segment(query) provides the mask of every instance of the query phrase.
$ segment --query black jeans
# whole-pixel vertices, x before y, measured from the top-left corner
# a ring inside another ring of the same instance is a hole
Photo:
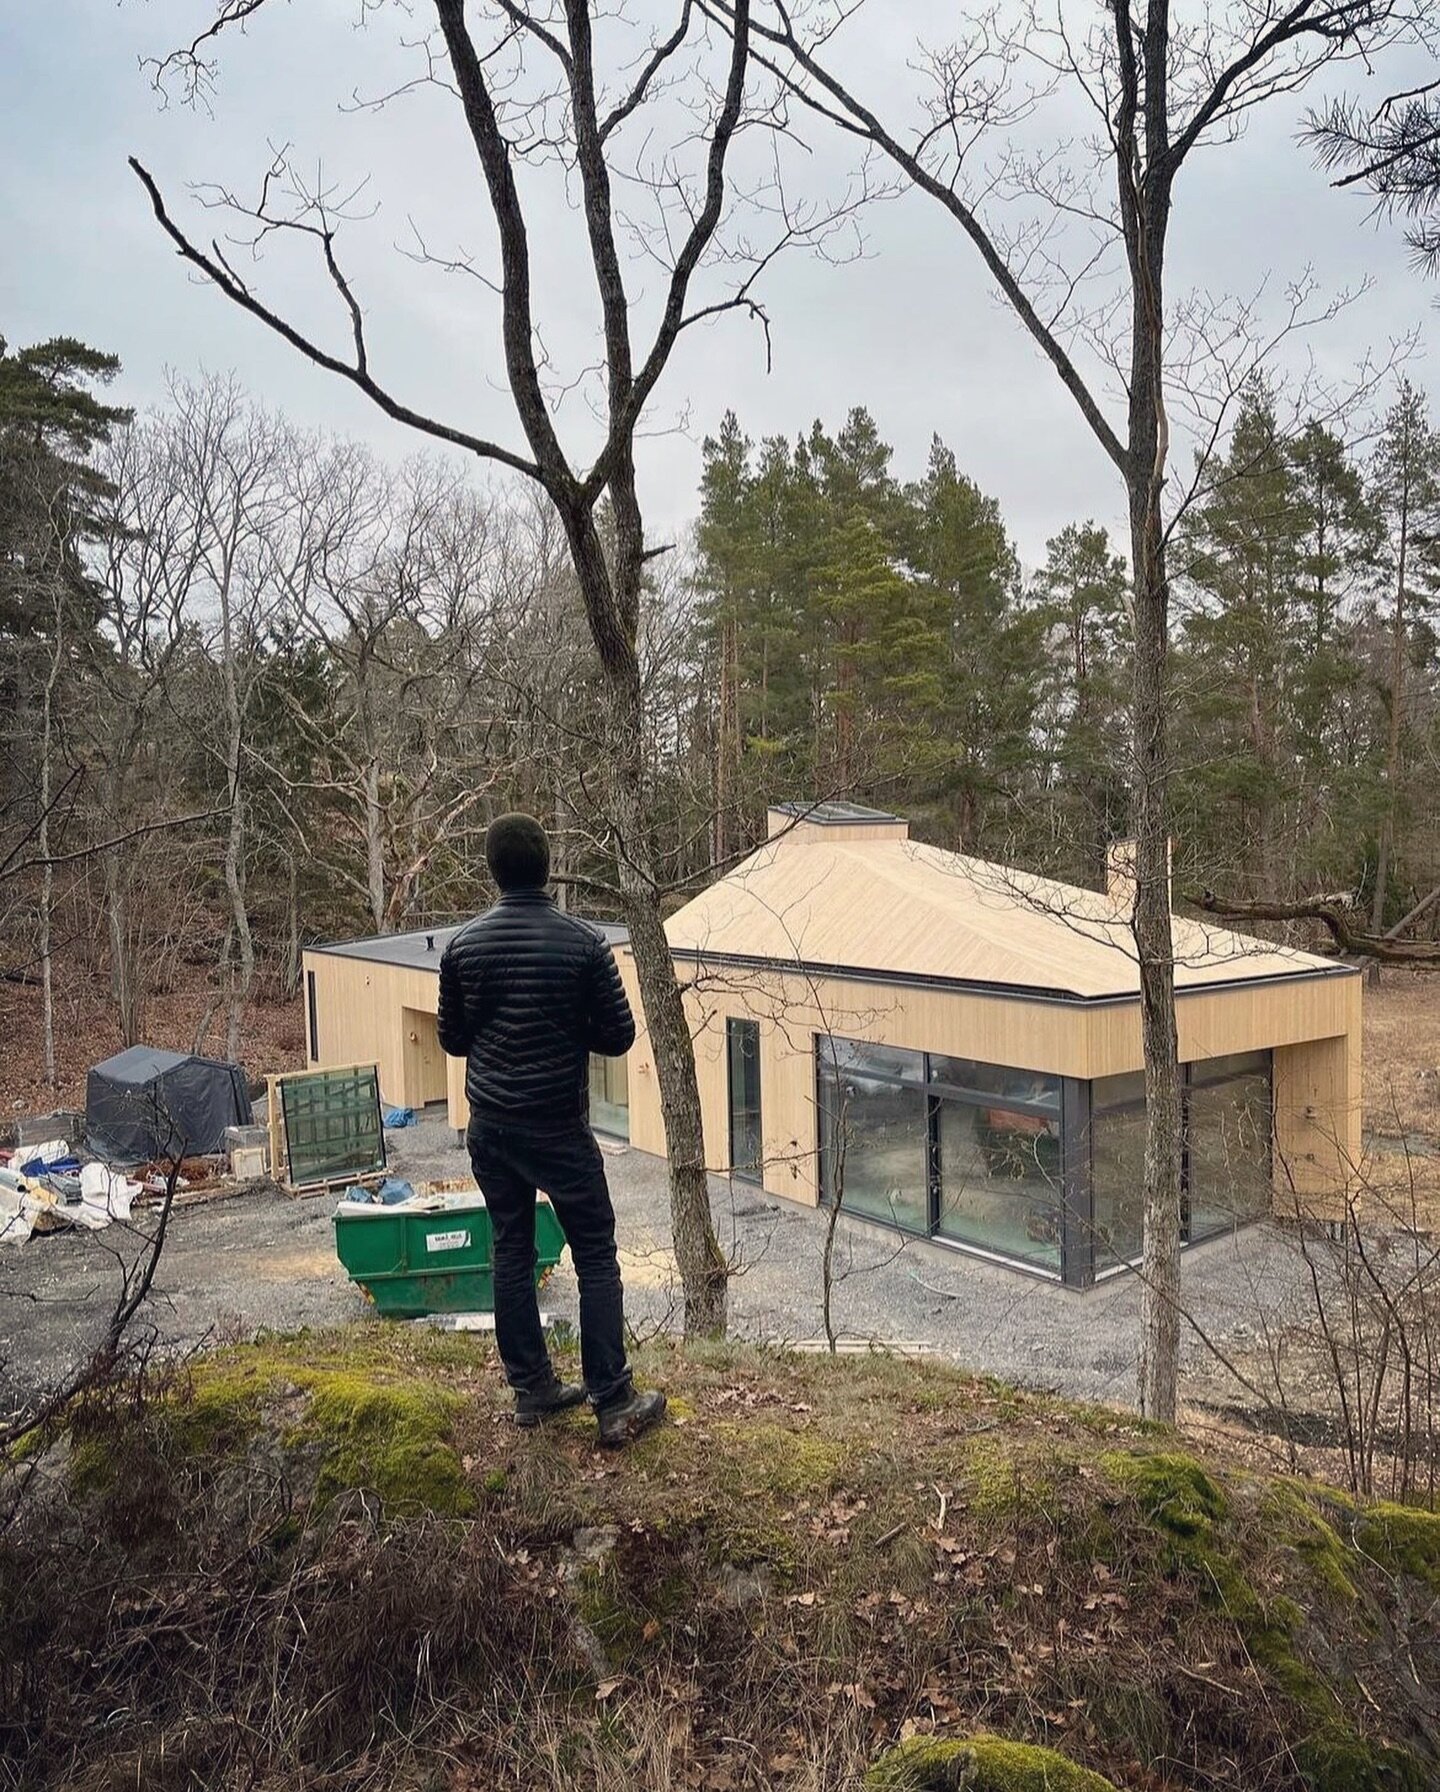
[[[509,1383],[518,1391],[540,1391],[554,1375],[540,1320],[536,1287],[535,1213],[537,1189],[547,1193],[568,1243],[579,1285],[581,1357],[587,1394],[597,1409],[628,1399],[632,1387],[625,1353],[622,1286],[616,1250],[614,1214],[600,1150],[584,1124],[545,1136],[473,1118],[466,1137],[472,1166],[490,1216],[493,1240],[496,1341]]]

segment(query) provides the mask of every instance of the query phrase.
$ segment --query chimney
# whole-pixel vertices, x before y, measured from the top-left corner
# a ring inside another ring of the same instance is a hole
[[[1127,914],[1133,913],[1136,898],[1138,841],[1133,837],[1112,841],[1107,849],[1105,895],[1111,906]],[[1173,910],[1173,840],[1167,842],[1167,906]]]

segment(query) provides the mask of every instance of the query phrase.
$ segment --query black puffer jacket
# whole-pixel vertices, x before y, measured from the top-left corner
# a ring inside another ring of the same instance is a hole
[[[466,1094],[473,1115],[540,1133],[588,1118],[588,1055],[620,1056],[635,1040],[634,1022],[610,948],[594,926],[558,911],[551,896],[537,890],[504,893],[493,908],[464,926],[451,940],[440,961],[438,1035],[446,1054],[467,1057]]]

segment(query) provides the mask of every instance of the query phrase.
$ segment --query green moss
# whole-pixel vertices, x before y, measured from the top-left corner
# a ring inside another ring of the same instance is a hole
[[[1045,1512],[1053,1507],[1058,1493],[1059,1471],[1070,1459],[1051,1439],[1042,1448],[1002,1442],[990,1434],[965,1442],[958,1464],[958,1476],[963,1482],[963,1502],[970,1513],[980,1522],[997,1522]]]
[[[728,1421],[711,1426],[718,1467],[734,1474],[740,1494],[764,1491],[790,1498],[822,1495],[834,1488],[846,1463],[847,1452],[841,1443],[815,1429],[790,1429],[778,1424],[756,1421],[748,1424]]]
[[[453,1419],[465,1404],[461,1397],[419,1380],[384,1383],[362,1375],[322,1372],[309,1379],[310,1406],[299,1430],[315,1440],[324,1452],[316,1493],[322,1501],[347,1488],[372,1488],[396,1512],[428,1511],[444,1515],[462,1515],[474,1509],[474,1499],[451,1441]]]
[[[1104,1459],[1109,1473],[1132,1492],[1141,1509],[1166,1537],[1172,1570],[1196,1575],[1209,1599],[1235,1624],[1253,1661],[1296,1708],[1306,1731],[1292,1750],[1310,1792],[1417,1792],[1432,1782],[1430,1772],[1409,1752],[1367,1739],[1348,1722],[1339,1694],[1305,1658],[1298,1644],[1310,1607],[1325,1600],[1355,1604],[1357,1559],[1335,1529],[1298,1487],[1272,1482],[1257,1506],[1260,1533],[1247,1550],[1231,1521],[1230,1504],[1220,1487],[1192,1457],[1169,1452],[1161,1455],[1113,1454]],[[1291,1549],[1304,1569],[1305,1608],[1286,1593],[1261,1592],[1253,1582],[1254,1565],[1268,1549]],[[1422,1567],[1426,1559],[1424,1527],[1412,1534],[1403,1522],[1389,1533],[1390,1513],[1411,1516],[1402,1508],[1376,1509],[1357,1519],[1361,1529],[1370,1524],[1374,1540],[1404,1554],[1414,1536]]]
[[[147,1445],[169,1466],[207,1472],[226,1458],[241,1457],[264,1429],[274,1434],[291,1455],[313,1454],[316,1466],[315,1498],[322,1504],[351,1487],[373,1490],[393,1512],[462,1515],[474,1509],[474,1499],[452,1441],[455,1421],[465,1406],[464,1398],[411,1367],[432,1358],[453,1370],[457,1353],[418,1339],[403,1352],[358,1327],[353,1339],[324,1345],[304,1337],[266,1340],[197,1360],[184,1384],[146,1410]],[[107,1440],[89,1437],[81,1428],[72,1435],[71,1484],[79,1491],[102,1486],[109,1473]],[[466,1360],[475,1361],[467,1339]]]
[[[1112,1782],[1050,1749],[990,1736],[980,1736],[964,1741],[910,1740],[891,1750],[872,1766],[864,1781],[865,1792],[1116,1792]]]
[[[1294,1753],[1309,1792],[1429,1792],[1434,1783],[1434,1769],[1407,1751],[1374,1743],[1335,1725],[1301,1744]]]
[[[1359,1597],[1354,1581],[1355,1559],[1332,1524],[1292,1485],[1276,1481],[1267,1489],[1259,1511],[1267,1534],[1273,1541],[1296,1552],[1308,1570],[1310,1578],[1323,1595],[1340,1604],[1353,1605]]]
[[[1173,1538],[1180,1540],[1196,1540],[1209,1536],[1215,1525],[1226,1517],[1227,1503],[1222,1490],[1194,1457],[1174,1451],[1150,1453],[1110,1452],[1101,1457],[1102,1465],[1112,1477],[1130,1490],[1143,1513]]]
[[[1355,1521],[1355,1542],[1361,1551],[1393,1573],[1402,1573],[1422,1582],[1435,1591],[1440,1591],[1440,1513],[1388,1502],[1379,1502],[1363,1509]]]

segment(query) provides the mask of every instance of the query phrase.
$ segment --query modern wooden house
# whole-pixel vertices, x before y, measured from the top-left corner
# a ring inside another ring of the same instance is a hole
[[[1108,891],[1083,890],[911,841],[903,819],[843,803],[773,809],[768,842],[671,918],[667,928],[692,1020],[710,1166],[805,1204],[839,1199],[845,1212],[1082,1287],[1134,1260],[1140,1249],[1143,1113],[1138,976],[1129,924],[1133,885],[1124,848],[1114,854]],[[1298,1199],[1317,1212],[1339,1197],[1360,1150],[1360,977],[1351,967],[1176,916],[1177,1009],[1186,1106],[1186,1239],[1198,1242]],[[448,1100],[453,1123],[464,1125],[463,1067],[439,1054],[433,1023],[443,931],[331,947],[306,954],[311,1062],[378,1061],[387,1100]],[[655,1154],[665,1150],[654,1064],[643,1029],[627,1060],[593,1068],[594,1123]],[[639,1017],[635,971],[622,928],[608,929]]]

